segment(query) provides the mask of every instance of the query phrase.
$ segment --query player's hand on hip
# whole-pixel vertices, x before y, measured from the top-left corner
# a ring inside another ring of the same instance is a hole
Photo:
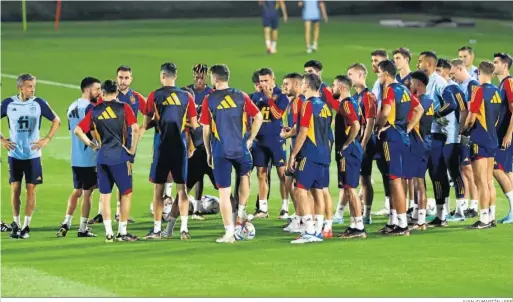
[[[295,172],[295,164],[296,160],[295,156],[293,156],[291,155],[289,159],[288,165],[287,166],[287,170],[291,172]]]
[[[502,148],[504,149],[508,149],[510,147],[512,140],[512,136],[510,135],[506,135],[503,140],[502,143]]]
[[[125,146],[123,146],[123,147],[128,154],[131,155],[135,155],[136,151],[136,149],[134,148],[129,149]]]
[[[39,140],[36,142],[34,142],[30,145],[32,145],[31,149],[34,150],[39,150],[43,148],[48,144],[50,140],[48,138],[44,138]]]
[[[2,145],[8,150],[11,151],[16,149],[16,143],[11,141],[10,139],[2,138],[1,141]]]

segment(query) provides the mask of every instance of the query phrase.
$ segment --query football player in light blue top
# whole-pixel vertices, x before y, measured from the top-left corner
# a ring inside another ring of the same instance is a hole
[[[326,6],[323,0],[307,0],[305,1],[299,1],[298,5],[303,8],[302,13],[302,17],[305,23],[305,40],[307,49],[307,53],[312,53],[312,51],[317,51],[318,46],[318,42],[320,31],[320,26],[319,22],[322,18],[327,24],[328,20],[328,16],[326,10]],[[311,43],[311,31],[312,23],[314,24],[313,43]]]
[[[71,226],[71,222],[73,214],[77,206],[79,198],[83,196],[80,222],[77,237],[97,237],[87,227],[87,223],[91,208],[91,198],[93,190],[97,185],[97,173],[96,169],[97,161],[97,152],[83,143],[78,137],[72,133],[79,123],[95,105],[101,94],[101,83],[97,78],[87,77],[81,81],[81,86],[82,96],[71,104],[67,110],[68,126],[71,136],[71,164],[74,188],[69,198],[65,218],[60,227],[56,237],[65,237]]]
[[[9,176],[9,182],[11,186],[11,201],[14,221],[12,225],[11,238],[26,239],[30,237],[30,224],[36,201],[36,186],[43,183],[43,173],[41,163],[41,151],[51,140],[60,126],[60,119],[44,100],[35,96],[36,78],[29,74],[22,74],[17,79],[17,95],[4,99],[1,104],[1,118],[8,117],[9,138],[5,138],[0,132],[1,144],[8,150]],[[24,223],[22,228],[20,222],[21,184],[24,177],[27,191]],[[40,129],[43,117],[52,122],[50,130],[45,138],[40,138]]]
[[[471,78],[477,81],[478,79],[478,68],[472,64],[475,58],[475,55],[473,50],[471,46],[464,46],[459,49],[458,50],[458,54],[459,58],[463,61],[468,72]]]

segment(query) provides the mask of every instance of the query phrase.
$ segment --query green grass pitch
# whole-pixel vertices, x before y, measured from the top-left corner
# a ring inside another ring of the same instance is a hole
[[[78,90],[38,83],[37,95],[46,99],[63,121],[57,136],[43,152],[44,184],[39,187],[37,209],[33,216],[31,239],[27,240],[11,240],[6,232],[1,234],[2,296],[109,296],[168,297],[172,296],[317,297],[440,297],[513,296],[513,228],[502,225],[493,230],[469,231],[463,228],[472,222],[453,223],[446,229],[431,230],[404,238],[384,238],[374,233],[384,222],[384,218],[375,217],[368,240],[354,241],[327,240],[321,244],[291,246],[288,242],[295,237],[280,230],[281,221],[275,219],[281,203],[277,181],[273,181],[270,209],[273,219],[255,221],[257,235],[254,241],[226,245],[216,244],[214,240],[224,231],[219,216],[212,216],[205,222],[190,221],[190,229],[193,240],[185,242],[175,239],[168,241],[105,244],[103,225],[94,227],[99,238],[79,239],[72,230],[66,238],[54,238],[63,217],[72,185],[69,158],[70,143],[65,114],[67,106],[81,94]],[[435,49],[439,55],[454,58],[458,48],[474,38],[477,60],[490,59],[494,51],[513,51],[512,31],[496,22],[480,21],[476,29],[387,29],[377,26],[377,18],[366,21],[331,18],[329,24],[322,24],[319,52],[309,55],[305,53],[303,27],[298,19],[281,26],[277,55],[266,56],[260,19],[96,22],[63,22],[59,31],[55,31],[51,23],[30,23],[28,32],[22,33],[20,24],[2,24],[2,73],[16,75],[28,71],[40,79],[77,85],[84,76],[94,76],[101,79],[114,78],[116,66],[128,63],[134,70],[133,88],[146,95],[159,86],[159,65],[166,61],[174,61],[179,67],[178,85],[192,83],[191,66],[196,63],[226,63],[232,69],[231,86],[251,91],[251,72],[266,65],[274,70],[279,83],[286,72],[301,71],[305,61],[315,58],[325,63],[324,80],[329,83],[352,62],[364,62],[370,69],[370,51],[376,48],[392,49],[405,45],[414,52],[413,69],[420,51]],[[152,132],[141,141],[134,170],[134,187],[132,216],[138,222],[128,227],[133,233],[142,236],[153,226],[148,209],[153,189],[148,182]],[[12,222],[6,152],[2,150],[1,189],[3,221]],[[383,192],[378,171],[374,175],[376,192],[374,211],[383,207]],[[15,94],[15,80],[2,77],[2,99]],[[498,217],[506,213],[508,203],[498,189]],[[335,168],[332,167],[332,196],[337,197]],[[254,184],[250,200],[252,206],[258,189]],[[205,194],[216,194],[207,181]],[[80,221],[78,212],[73,219],[74,231]],[[2,122],[2,133],[9,133],[5,118]],[[342,231],[346,226],[334,225],[334,232]],[[367,84],[372,84],[376,76],[371,73]],[[97,209],[97,196],[95,192],[93,214]],[[44,122],[42,133],[48,131],[48,123]]]

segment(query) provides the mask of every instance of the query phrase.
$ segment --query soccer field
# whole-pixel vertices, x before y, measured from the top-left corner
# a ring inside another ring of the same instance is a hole
[[[385,222],[384,217],[374,217],[374,224],[368,227],[369,239],[356,241],[326,240],[320,244],[293,246],[288,242],[296,236],[281,231],[282,221],[276,220],[281,201],[274,171],[270,202],[271,219],[254,221],[257,234],[254,240],[230,245],[216,244],[215,239],[224,232],[220,216],[208,216],[207,222],[189,221],[192,241],[169,240],[105,244],[103,225],[93,226],[98,238],[76,238],[79,210],[73,219],[73,229],[65,239],[54,237],[64,216],[72,184],[70,161],[70,141],[65,112],[70,103],[80,96],[80,90],[38,82],[36,94],[47,100],[63,121],[56,137],[43,151],[44,184],[39,187],[36,211],[33,215],[30,240],[11,240],[6,232],[1,235],[2,296],[189,297],[428,297],[513,297],[513,225],[500,225],[494,229],[471,231],[464,228],[474,222],[453,223],[446,229],[432,229],[406,237],[386,238],[375,233]],[[122,64],[130,65],[134,72],[133,88],[145,95],[159,87],[159,67],[163,62],[172,61],[178,65],[178,85],[192,84],[191,66],[196,63],[226,63],[231,69],[231,86],[251,92],[251,73],[257,68],[270,67],[275,71],[278,83],[286,72],[303,71],[303,63],[310,59],[320,60],[326,66],[322,77],[328,84],[351,63],[362,62],[370,69],[370,52],[377,47],[390,50],[406,45],[413,51],[412,70],[421,51],[435,49],[440,57],[456,58],[458,48],[475,39],[476,62],[485,59],[491,60],[494,52],[513,51],[513,31],[495,21],[480,21],[476,29],[387,29],[379,27],[376,17],[372,22],[331,18],[329,24],[322,24],[319,52],[307,55],[304,48],[303,25],[298,19],[281,26],[277,55],[266,56],[260,19],[93,22],[63,22],[59,31],[54,31],[52,23],[30,23],[28,32],[22,33],[20,24],[2,24],[2,74],[31,73],[41,80],[78,85],[83,77],[114,78],[116,68]],[[137,221],[128,228],[136,235],[143,236],[154,225],[148,208],[152,197],[152,186],[148,181],[153,131],[149,131],[140,143],[133,171],[134,187],[131,216]],[[12,219],[8,178],[7,153],[2,149],[1,220],[10,223]],[[380,173],[375,169],[375,211],[383,208],[383,191]],[[2,99],[16,94],[15,80],[2,76]],[[501,218],[507,211],[507,202],[499,188],[497,217]],[[335,164],[331,168],[331,191],[333,199],[337,200]],[[255,174],[248,210],[252,211],[257,190]],[[207,179],[205,194],[216,194]],[[334,225],[334,233],[342,232],[348,225]],[[9,135],[5,118],[2,122],[2,134]],[[95,192],[92,214],[96,214],[98,196]],[[46,135],[49,124],[45,120],[41,132]],[[374,83],[375,75],[370,74],[368,85]]]

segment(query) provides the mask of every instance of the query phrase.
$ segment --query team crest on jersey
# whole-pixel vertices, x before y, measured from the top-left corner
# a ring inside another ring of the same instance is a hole
[[[36,111],[36,107],[35,106],[31,106],[30,109],[30,113],[35,113]]]
[[[131,95],[133,96],[130,96],[130,102],[133,104],[135,104],[136,100],[135,96]]]

